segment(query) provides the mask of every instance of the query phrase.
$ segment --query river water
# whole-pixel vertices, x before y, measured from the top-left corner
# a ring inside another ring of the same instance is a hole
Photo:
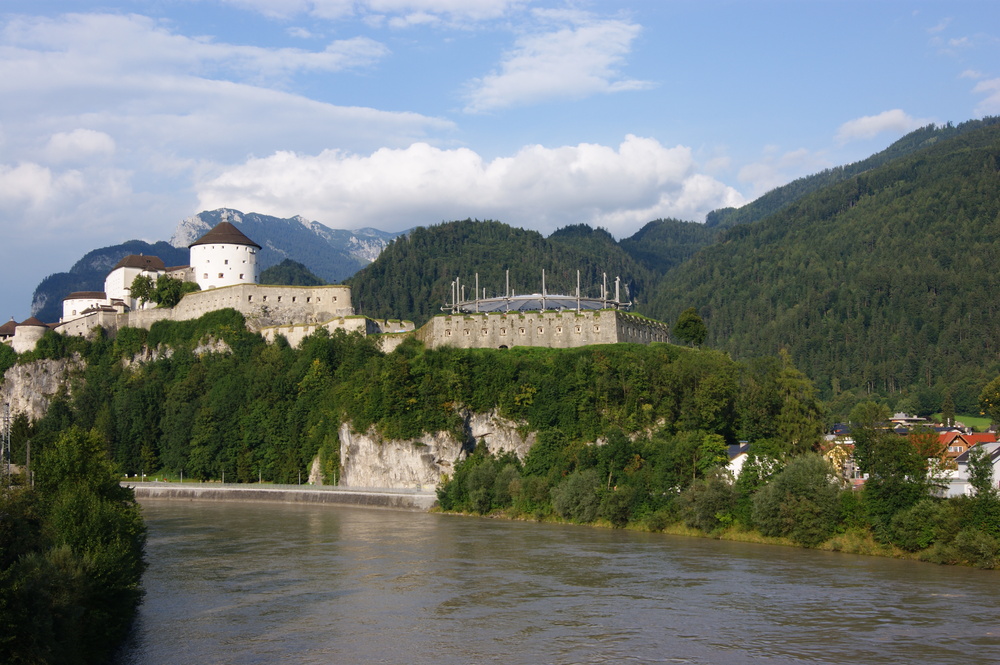
[[[149,531],[146,595],[134,633],[119,662],[125,665],[301,663],[309,664],[628,663],[1000,663],[1000,573],[815,551],[581,527],[332,506],[143,500]]]

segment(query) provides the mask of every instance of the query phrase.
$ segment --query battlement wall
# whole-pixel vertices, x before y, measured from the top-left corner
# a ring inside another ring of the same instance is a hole
[[[176,307],[130,311],[126,313],[96,312],[59,325],[55,330],[65,335],[90,336],[92,330],[99,326],[113,335],[122,327],[150,328],[155,322],[163,320],[183,321],[195,319],[207,313],[230,307],[246,316],[248,328],[255,331],[274,326],[314,325],[353,315],[350,287],[341,285],[304,287],[242,284],[186,294]]]
[[[532,346],[554,348],[569,348],[596,344],[669,342],[669,327],[664,323],[616,310],[588,310],[580,311],[551,311],[441,315],[432,319],[415,334],[429,348],[452,346],[460,348],[509,348],[515,346]]]

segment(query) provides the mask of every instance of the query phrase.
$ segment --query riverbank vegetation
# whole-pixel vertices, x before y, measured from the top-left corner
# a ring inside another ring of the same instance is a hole
[[[656,433],[635,439],[616,431],[601,446],[563,447],[557,452],[539,444],[522,462],[512,455],[493,455],[483,446],[467,458],[438,490],[441,509],[522,519],[556,520],[677,533],[692,533],[742,541],[775,542],[847,552],[910,557],[932,562],[992,568],[1000,567],[1000,498],[992,479],[992,468],[987,454],[975,449],[969,460],[974,495],[941,499],[934,466],[911,440],[873,426],[856,429],[858,464],[871,476],[860,491],[843,481],[829,459],[812,450],[795,451],[773,439],[759,441],[735,481],[722,467],[719,443],[707,432]]]
[[[995,567],[1000,556],[1000,527],[991,517],[999,505],[988,481],[974,498],[939,500],[937,470],[926,461],[936,454],[875,426],[885,405],[862,403],[856,416],[857,463],[871,477],[863,491],[850,490],[821,448],[826,412],[811,381],[797,369],[788,353],[738,363],[719,351],[670,345],[602,345],[571,349],[427,349],[411,338],[390,354],[381,353],[374,338],[320,330],[294,349],[281,339],[270,345],[247,330],[241,314],[227,309],[188,322],[159,322],[150,330],[124,329],[113,339],[79,340],[47,335],[30,358],[79,354],[86,366],[67,392],[56,397],[40,421],[15,420],[14,453],[23,458],[25,440],[42,451],[72,426],[94,434],[123,473],[180,476],[202,480],[293,483],[307,477],[316,458],[325,482],[336,483],[339,473],[339,430],[344,422],[360,433],[373,429],[386,438],[419,442],[423,435],[446,431],[465,443],[469,456],[439,488],[440,505],[448,510],[660,530],[685,526],[707,534],[742,533],[747,537],[782,538],[804,546],[838,548],[865,542],[917,553],[927,560]],[[468,438],[465,428],[467,414],[495,412],[535,434],[535,444],[523,460]],[[729,444],[751,441],[750,455],[737,481],[724,475]]]
[[[105,662],[127,633],[142,595],[139,581],[144,567],[145,526],[131,490],[119,486],[117,470],[107,457],[104,443],[96,433],[71,427],[58,436],[40,458],[36,457],[33,488],[22,475],[0,488],[0,662],[12,665],[85,664]]]

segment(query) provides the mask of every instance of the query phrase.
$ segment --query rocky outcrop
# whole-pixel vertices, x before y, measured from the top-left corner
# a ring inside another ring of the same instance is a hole
[[[460,438],[449,432],[439,432],[408,440],[386,440],[373,430],[363,433],[352,432],[349,422],[342,425],[340,431],[341,463],[340,487],[423,488],[435,487],[444,476],[453,474],[456,463],[462,460],[476,445],[484,443],[491,453],[510,451],[523,458],[535,441],[535,434],[526,432],[516,423],[490,412],[483,414],[466,413],[464,435]]]
[[[44,416],[53,397],[62,390],[69,390],[72,376],[82,370],[83,363],[78,354],[69,359],[55,360],[39,360],[22,365],[16,365],[7,370],[0,386],[0,404],[9,404],[11,416],[22,412],[34,421]]]

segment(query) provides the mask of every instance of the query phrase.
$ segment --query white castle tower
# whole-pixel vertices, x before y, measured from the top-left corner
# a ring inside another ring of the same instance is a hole
[[[212,229],[190,245],[190,261],[195,280],[202,290],[242,284],[254,284],[258,282],[257,253],[262,248],[229,222],[221,222]]]

